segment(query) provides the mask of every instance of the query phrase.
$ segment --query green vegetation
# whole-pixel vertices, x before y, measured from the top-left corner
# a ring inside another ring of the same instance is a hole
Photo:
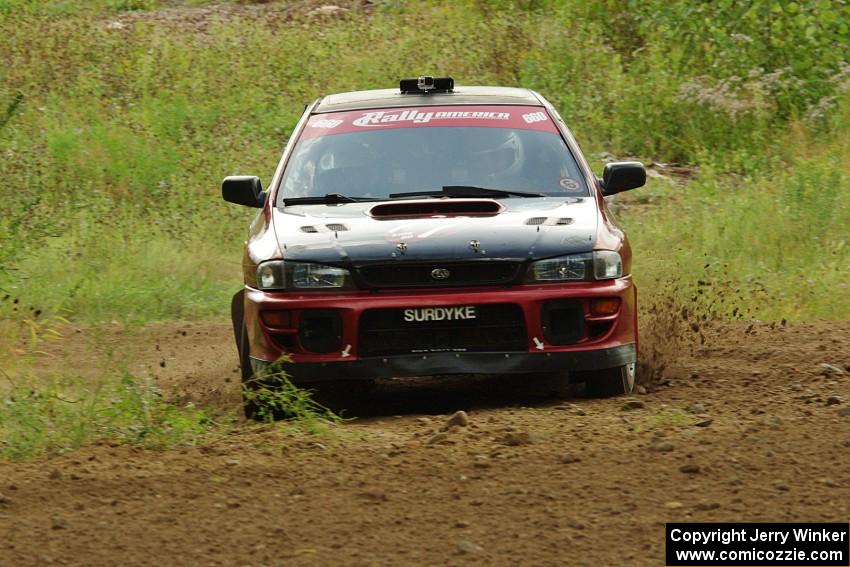
[[[56,352],[55,346],[64,338],[59,330],[68,328],[68,321],[61,318],[40,317],[14,322],[0,322],[0,353],[10,352],[12,356],[0,358],[0,459],[27,459],[41,455],[68,452],[87,444],[105,442],[111,445],[130,444],[156,449],[207,442],[233,431],[236,410],[224,412],[197,407],[189,402],[178,402],[167,399],[153,381],[135,376],[129,371],[121,348],[113,347],[100,331],[93,329],[89,338],[95,344],[106,345],[106,352],[90,362],[96,369],[84,377],[72,370],[39,368],[39,358]],[[246,394],[257,409],[256,419],[268,425],[273,419],[285,417],[290,420],[275,427],[284,435],[313,435],[331,438],[337,437],[333,426],[342,422],[342,418],[312,399],[312,392],[294,387],[282,368],[275,368],[254,382]]]
[[[269,423],[277,419],[293,419],[309,430],[319,430],[324,423],[336,424],[342,420],[331,410],[314,400],[311,391],[294,386],[283,368],[284,364],[292,360],[285,356],[268,370],[255,376],[250,380],[243,384],[243,397],[253,410],[253,419]]]
[[[642,210],[625,218],[643,270],[656,274],[672,272],[691,294],[703,294],[702,303],[715,301],[725,307],[718,315],[736,314],[770,320],[846,319],[850,309],[848,230],[850,223],[850,174],[842,167],[850,157],[850,144],[845,133],[850,122],[850,107],[846,98],[833,118],[836,122],[832,133],[815,136],[804,130],[792,130],[781,138],[788,152],[774,168],[742,175],[720,174],[707,169],[686,188],[670,187],[663,193],[666,202],[652,210]]]
[[[716,315],[776,319],[845,318],[850,310],[848,225],[850,221],[850,141],[850,4],[833,0],[693,3],[687,0],[520,0],[439,2],[385,1],[368,10],[354,8],[332,17],[309,16],[312,5],[299,3],[264,17],[261,8],[246,10],[229,1],[227,20],[182,18],[181,14],[206,0],[0,0],[0,249],[0,320],[38,325],[45,317],[90,322],[116,319],[123,322],[227,317],[228,297],[240,284],[240,243],[251,213],[220,201],[219,179],[233,173],[257,173],[267,181],[305,103],[324,93],[393,86],[399,77],[422,73],[451,74],[461,83],[520,85],[539,90],[559,107],[598,172],[603,166],[602,152],[652,162],[685,164],[696,173],[686,185],[653,178],[647,188],[618,199],[636,251],[635,272],[645,295],[674,281],[684,303],[703,306]],[[15,456],[73,446],[107,431],[121,439],[167,444],[193,438],[208,418],[195,409],[166,406],[153,388],[115,371],[101,387],[62,383],[21,389],[19,378],[0,412],[0,439],[27,439],[0,446],[0,452]],[[1,341],[0,368],[9,373],[20,361]],[[165,18],[151,10],[174,7]]]
[[[847,88],[850,83],[850,6],[835,2],[791,3],[762,0],[742,6],[729,0],[694,6],[689,2],[548,2],[384,3],[367,12],[352,10],[337,19],[313,18],[294,10],[290,21],[246,15],[199,26],[173,20],[112,21],[128,3],[6,0],[0,16],[2,28],[0,82],[0,172],[7,181],[0,190],[0,288],[24,305],[80,321],[225,317],[228,294],[239,285],[239,243],[250,213],[219,201],[218,180],[237,171],[269,175],[304,102],[326,92],[393,85],[398,77],[423,71],[451,73],[464,83],[520,84],[539,90],[559,106],[594,164],[601,169],[598,152],[696,165],[701,173],[684,189],[657,182],[647,190],[661,197],[655,206],[623,215],[637,248],[637,274],[646,289],[658,278],[705,279],[704,264],[716,267],[711,276],[742,285],[753,317],[833,317],[850,307],[850,295],[840,277],[850,264],[847,242],[848,174],[838,166],[849,153],[842,134],[850,123]],[[439,30],[422,47],[421,29]],[[133,8],[154,8],[163,2],[135,2]],[[63,5],[72,16],[54,15]],[[12,316],[8,301],[0,309]]]
[[[178,5],[196,6],[213,3],[211,0],[189,0],[185,2],[177,2],[157,0],[0,0],[0,14],[21,14],[60,17],[65,17],[85,14],[92,15],[134,11],[142,11]]]
[[[156,388],[137,380],[127,372],[114,379],[109,379],[95,385],[82,381],[66,379],[45,385],[42,381],[35,386],[18,382],[4,397],[0,404],[0,459],[22,459],[45,453],[55,453],[71,450],[93,440],[107,439],[112,443],[127,444],[139,444],[147,447],[164,448],[183,443],[192,444],[205,434],[213,422],[204,411],[190,406],[182,407],[166,402]]]
[[[106,440],[113,444],[136,444],[154,448],[165,448],[180,444],[191,444],[208,435],[210,428],[217,423],[207,411],[188,405],[179,405],[166,401],[159,390],[149,381],[137,379],[118,361],[114,361],[111,352],[96,364],[103,366],[98,379],[92,380],[70,374],[47,376],[34,370],[36,355],[52,350],[52,344],[61,339],[61,335],[55,328],[68,322],[61,319],[42,318],[38,321],[31,319],[15,324],[0,324],[0,352],[12,352],[12,360],[0,360],[0,459],[23,459],[43,454],[69,451],[96,440]]]

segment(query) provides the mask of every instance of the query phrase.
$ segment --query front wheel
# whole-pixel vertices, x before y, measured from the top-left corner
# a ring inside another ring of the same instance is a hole
[[[247,330],[243,322],[239,332],[237,343],[240,364],[243,410],[245,417],[250,420],[262,420],[264,414],[263,405],[259,399],[258,391],[262,389],[262,383],[255,376],[250,362],[249,353]]]
[[[589,396],[601,398],[617,396],[632,393],[635,385],[635,363],[632,363],[617,367],[593,371],[579,372],[577,377],[579,381],[584,381],[586,386],[586,391]]]

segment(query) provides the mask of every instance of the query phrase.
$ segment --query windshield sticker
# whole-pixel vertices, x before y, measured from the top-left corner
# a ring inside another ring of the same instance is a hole
[[[582,191],[581,185],[577,180],[570,178],[564,177],[559,180],[559,184],[561,188],[568,192],[578,192]]]
[[[338,126],[344,122],[342,120],[328,119],[322,119],[315,122],[311,122],[310,127],[313,128],[323,128],[332,129]]]
[[[505,105],[481,106],[466,105],[462,106],[430,106],[423,108],[390,108],[328,113],[311,116],[305,129],[302,134],[302,138],[310,138],[362,131],[396,128],[437,127],[483,127],[533,130],[557,133],[558,131],[552,120],[542,107],[515,106]]]
[[[455,111],[425,112],[416,109],[399,112],[387,112],[383,111],[369,112],[352,122],[354,126],[373,126],[393,122],[411,121],[417,124],[427,123],[433,120],[452,120],[465,118],[485,120],[509,120],[510,114],[506,112],[489,112]]]
[[[541,111],[531,113],[523,114],[522,119],[527,123],[531,124],[537,122],[546,121],[547,117],[545,113]]]

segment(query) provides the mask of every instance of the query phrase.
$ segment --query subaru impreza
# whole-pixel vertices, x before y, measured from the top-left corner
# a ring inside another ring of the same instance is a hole
[[[244,287],[233,297],[232,318],[244,382],[281,367],[296,386],[353,388],[380,378],[442,375],[555,373],[584,384],[589,395],[612,396],[633,390],[637,349],[637,291],[631,275],[632,255],[627,237],[611,216],[604,197],[644,185],[646,169],[638,162],[607,163],[600,179],[593,172],[560,114],[542,95],[528,89],[455,85],[451,78],[422,77],[400,81],[400,88],[331,94],[309,103],[289,139],[266,191],[257,176],[225,177],[221,192],[226,201],[259,209],[244,244]]]

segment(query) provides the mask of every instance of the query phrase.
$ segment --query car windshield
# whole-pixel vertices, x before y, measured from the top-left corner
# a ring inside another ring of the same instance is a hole
[[[390,195],[426,191],[439,191],[445,186],[463,186],[536,193],[555,196],[588,196],[588,189],[580,169],[544,107],[512,106],[456,106],[419,109],[393,109],[330,113],[311,116],[288,163],[283,177],[279,200],[330,195],[334,194],[361,199],[388,199]]]

